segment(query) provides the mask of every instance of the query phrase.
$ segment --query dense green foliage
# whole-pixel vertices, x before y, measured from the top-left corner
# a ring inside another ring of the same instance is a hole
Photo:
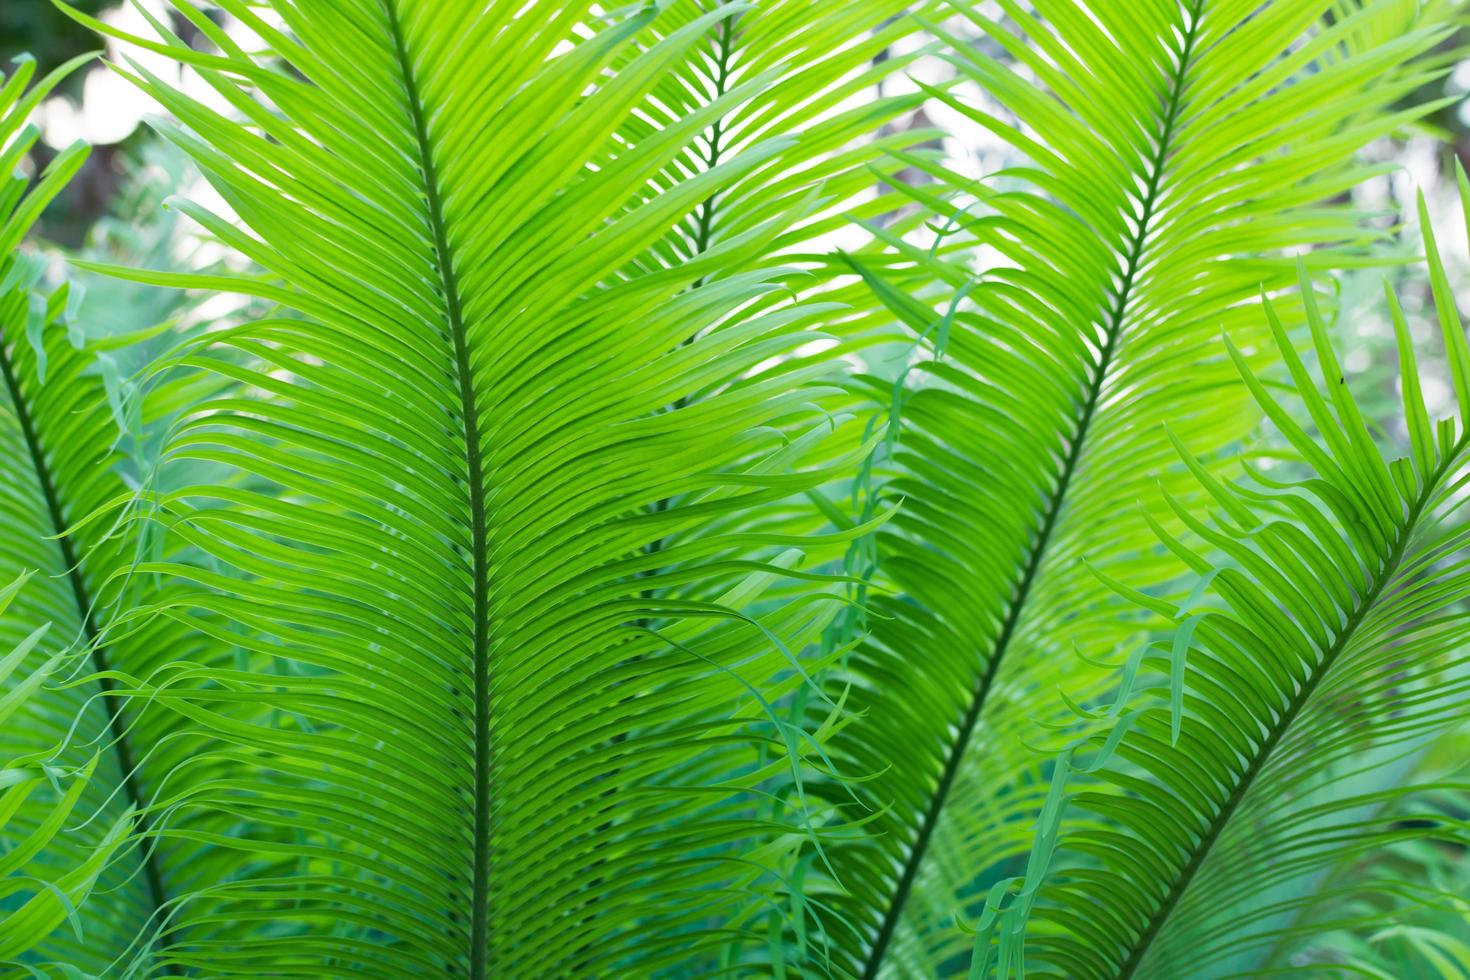
[[[1359,152],[1443,107],[1413,100],[1446,72],[1460,7],[1450,0],[669,1],[609,9],[586,0],[223,0],[174,3],[146,38],[65,11],[137,59],[113,65],[159,103],[158,134],[191,158],[212,191],[172,205],[230,259],[199,270],[152,246],[145,266],[74,261],[164,320],[151,329],[78,295],[24,236],[86,156],[79,145],[26,177],[34,107],[59,80],[21,64],[0,96],[0,870],[0,963],[18,977],[1152,976],[1470,976],[1463,723],[1470,700],[1470,569],[1462,504],[1470,469],[1470,351],[1427,207],[1419,216],[1441,354],[1424,355],[1426,318],[1387,291],[1403,406],[1384,418],[1355,399],[1334,326],[1352,317],[1334,277],[1392,262],[1393,233],[1352,203],[1352,189],[1387,172]],[[1007,166],[976,180],[927,120],[940,115],[998,145]],[[222,293],[251,299],[224,321],[189,313]],[[181,65],[189,85],[159,74],[158,55]]]

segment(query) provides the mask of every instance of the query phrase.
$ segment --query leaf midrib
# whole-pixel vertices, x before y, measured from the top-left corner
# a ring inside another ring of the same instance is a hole
[[[1017,587],[960,726],[939,781],[925,814],[863,971],[863,980],[875,979],[900,918],[999,669],[1015,633],[1067,497],[1115,355],[1158,200],[1160,184],[1170,150],[1205,0],[1195,0],[1189,25],[1182,40],[1178,65],[1169,81],[1168,101],[1164,104],[1159,142],[1152,159],[1141,211],[1115,304],[1106,328],[1103,346],[1092,378],[1082,398],[1077,423],[1058,473],[1056,486],[1047,499],[1035,541],[1028,552]]]
[[[472,364],[462,310],[460,288],[446,229],[437,170],[431,147],[423,104],[394,0],[383,0],[414,133],[429,226],[435,250],[435,264],[453,351],[465,443],[467,493],[470,510],[473,571],[473,621],[472,666],[474,677],[474,793],[471,933],[469,955],[471,980],[485,980],[487,967],[490,842],[490,704],[488,608],[488,543],[483,466]]]
[[[70,536],[59,493],[28,403],[19,383],[5,339],[4,332],[0,330],[0,373],[17,419],[28,456],[34,469],[58,550],[76,606],[81,628],[81,638],[88,648],[97,683],[106,701],[115,694],[119,685],[107,674],[111,666],[104,646],[98,643],[99,634],[93,617],[91,595],[81,571],[81,564]],[[156,847],[150,846],[151,822],[145,812],[145,797],[134,774],[135,762],[120,704],[116,710],[108,708],[109,729],[125,795],[135,814],[134,828],[139,841],[142,867],[151,905],[148,920],[159,915],[161,928],[157,942],[160,947],[167,945],[168,894],[164,883]],[[171,963],[165,962],[160,967],[166,975],[178,975],[180,971]]]
[[[1127,960],[1123,962],[1116,980],[1128,980],[1136,972],[1148,950],[1224,830],[1256,778],[1280,742],[1345,649],[1368,614],[1394,579],[1421,516],[1439,490],[1441,481],[1470,444],[1470,439],[1462,437],[1429,479],[1400,527],[1392,548],[1371,589],[1366,592],[1332,644],[1317,663],[1309,668],[1309,676],[1282,711],[1208,828],[1202,833],[1189,861],[1174,879],[1166,896],[1132,946]]]

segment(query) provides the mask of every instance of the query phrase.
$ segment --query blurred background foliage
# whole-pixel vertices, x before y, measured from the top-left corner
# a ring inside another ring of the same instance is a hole
[[[94,34],[63,14],[47,0],[13,0],[0,7],[0,57],[7,61],[26,53],[36,59],[43,73],[78,55],[97,49],[99,45]],[[117,6],[120,0],[75,0],[74,7],[94,16]],[[80,89],[81,77],[74,77],[68,83],[68,90],[74,93]]]
[[[118,106],[118,95],[128,84],[107,71],[100,58],[68,76],[46,108],[46,136],[33,153],[32,168],[38,173],[61,148],[79,136],[93,145],[92,153],[85,167],[47,211],[39,233],[48,240],[70,247],[82,246],[95,223],[109,216],[129,221],[141,216],[128,208],[143,202],[123,185],[129,176],[141,174],[151,145],[157,142],[139,122],[134,100]],[[103,46],[96,34],[62,13],[50,0],[3,0],[0,4],[0,64],[27,57],[36,60],[40,76],[82,55],[102,52]],[[71,0],[72,6],[89,15],[108,18],[137,13],[127,0]],[[175,12],[159,10],[150,12],[164,18],[174,32],[189,41],[197,34],[197,28]]]

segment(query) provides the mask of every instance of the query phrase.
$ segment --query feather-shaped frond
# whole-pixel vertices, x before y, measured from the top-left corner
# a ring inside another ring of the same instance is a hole
[[[103,580],[89,572],[107,567],[105,559],[81,565],[93,534],[69,535],[72,523],[125,492],[110,459],[116,432],[100,381],[81,374],[92,358],[71,346],[57,317],[63,315],[66,293],[63,288],[31,309],[32,288],[15,288],[0,305],[6,331],[0,346],[0,377],[5,382],[0,412],[0,473],[0,510],[9,530],[0,549],[0,567],[10,576],[40,570],[0,625],[4,643],[12,644],[49,624],[46,640],[35,645],[24,672],[34,678],[109,669],[109,651],[96,645],[96,588]],[[75,766],[101,751],[96,773],[80,801],[81,812],[101,812],[81,831],[58,838],[41,856],[66,868],[79,863],[125,809],[140,802],[142,793],[129,777],[135,764],[116,704],[96,699],[112,682],[49,687],[24,701],[12,723],[0,728],[0,753],[7,763],[22,758]],[[80,942],[70,929],[58,933],[56,946],[41,942],[36,954],[98,969],[145,931],[164,898],[149,886],[158,882],[156,862],[145,870],[135,861],[118,861],[98,897],[98,925]],[[18,810],[6,834],[51,820],[52,802],[44,792]],[[32,924],[7,919],[0,929],[9,939]],[[69,651],[77,654],[66,670],[44,667]],[[28,320],[38,332],[36,349],[27,337]]]
[[[1328,970],[1343,963],[1369,976],[1386,980],[1417,970],[1420,964],[1441,968],[1441,975],[1454,975],[1449,962],[1465,962],[1462,951],[1470,948],[1470,876],[1463,861],[1467,848],[1445,829],[1465,824],[1467,813],[1463,774],[1466,738],[1463,729],[1434,739],[1424,749],[1363,772],[1348,794],[1390,790],[1375,796],[1365,809],[1381,827],[1391,820],[1395,833],[1375,837],[1373,851],[1347,846],[1329,866],[1272,890],[1257,912],[1271,923],[1261,925],[1251,944],[1241,944],[1240,957],[1259,973],[1302,973],[1306,969]],[[1393,792],[1404,780],[1414,783],[1415,792]]]
[[[923,93],[884,98],[878,91],[885,78],[909,68],[930,50],[913,45],[894,56],[890,50],[915,32],[914,0],[883,0],[837,7],[814,0],[776,0],[734,13],[705,37],[703,50],[663,78],[619,139],[634,142],[743,84],[760,79],[747,98],[731,105],[705,133],[674,159],[647,191],[649,197],[749,148],[774,139],[792,146],[731,181],[672,228],[669,243],[652,254],[667,265],[689,260],[724,235],[739,234],[796,205],[820,182],[824,203],[820,213],[802,220],[782,237],[785,243],[798,251],[821,233],[847,227],[852,217],[889,208],[874,195],[873,169],[890,170],[903,165],[880,151],[907,150],[936,132],[898,129],[875,136],[880,130],[923,102]],[[629,50],[636,53],[726,0],[678,3]]]
[[[1003,140],[1028,162],[977,182],[916,157],[903,156],[940,186],[910,193],[952,231],[928,250],[895,240],[891,258],[854,263],[927,347],[903,397],[903,427],[884,490],[903,507],[878,540],[881,572],[902,594],[875,603],[871,637],[836,676],[863,722],[845,728],[833,752],[842,771],[874,774],[860,789],[871,815],[870,839],[837,855],[834,904],[852,928],[835,936],[846,969],[858,974],[930,975],[968,952],[955,915],[975,915],[990,884],[1017,871],[1047,787],[1043,723],[1065,721],[1070,711],[1056,688],[1082,699],[1112,680],[1075,654],[1124,644],[1137,629],[1085,565],[1125,578],[1135,569],[1168,578],[1170,569],[1133,502],[1154,496],[1153,478],[1173,457],[1161,420],[1192,445],[1213,453],[1247,434],[1257,416],[1216,340],[1222,328],[1250,351],[1262,335],[1258,293],[1282,291],[1296,280],[1290,253],[1305,250],[1313,273],[1358,261],[1356,248],[1372,237],[1352,208],[1332,199],[1379,170],[1353,161],[1356,149],[1427,111],[1394,105],[1441,69],[1412,62],[1445,35],[1433,17],[1367,45],[1402,6],[1372,4],[1333,19],[1329,0],[1109,0],[1000,1],[1005,20],[990,21],[976,5],[956,5],[965,20],[1014,61],[1010,67],[945,31],[958,73],[1000,104],[994,110],[954,89],[930,91],[949,108]],[[1297,319],[1296,300],[1283,300],[1282,316]]]
[[[0,907],[4,908],[4,928],[0,930],[0,963],[13,962],[42,943],[68,917],[76,918],[75,908],[90,894],[131,826],[131,812],[117,814],[111,826],[89,840],[90,847],[77,853],[78,862],[68,865],[58,861],[55,851],[68,821],[75,814],[95,769],[95,756],[75,770],[31,759],[8,760],[0,770],[0,839],[7,843],[0,855]],[[25,709],[62,664],[64,654],[55,653],[37,664],[33,655],[50,631],[50,623],[42,623],[0,659],[0,728],[25,722]],[[26,573],[0,591],[0,620],[30,576]],[[73,922],[78,942],[82,940],[79,921]]]
[[[156,488],[147,517],[208,561],[142,561],[136,571],[189,590],[115,620],[119,633],[159,616],[239,644],[241,664],[208,668],[181,659],[126,688],[194,733],[151,804],[163,838],[200,846],[172,925],[165,963],[238,975],[375,977],[633,975],[693,969],[742,939],[759,955],[783,857],[812,834],[800,776],[818,741],[793,726],[780,706],[823,664],[805,653],[834,610],[837,591],[805,569],[803,552],[838,549],[863,526],[819,540],[761,531],[761,514],[841,471],[834,443],[856,459],[862,431],[820,408],[838,353],[795,356],[835,307],[791,300],[781,256],[824,227],[823,177],[846,197],[864,154],[846,149],[857,128],[812,125],[813,138],[774,136],[767,119],[805,119],[799,65],[814,65],[819,99],[833,100],[871,54],[865,41],[844,55],[817,23],[818,4],[654,4],[606,19],[597,3],[382,0],[222,0],[219,5],[257,36],[247,50],[185,0],[176,2],[211,48],[190,47],[159,24],[158,38],[124,38],[186,64],[219,93],[213,105],[190,98],[139,67],[124,70],[178,119],[166,134],[190,152],[240,221],[179,205],[263,271],[254,278],[133,274],[160,284],[246,292],[291,312],[210,335],[172,360],[235,378],[239,390],[204,402],[173,427],[162,466],[201,460],[237,468],[240,482]],[[710,50],[751,40],[714,87],[690,81],[710,72]],[[843,31],[874,27],[899,5],[882,3],[842,16]],[[772,600],[794,576],[808,580],[802,601]],[[212,815],[236,817],[240,827],[190,829]],[[756,179],[779,183],[779,194],[754,196]],[[714,142],[730,118],[733,144]]]
[[[1470,702],[1470,561],[1463,509],[1470,440],[1470,348],[1421,202],[1431,281],[1458,406],[1455,417],[1430,421],[1408,326],[1391,292],[1388,296],[1397,335],[1408,446],[1384,453],[1354,399],[1321,316],[1308,305],[1317,380],[1267,304],[1270,327],[1304,409],[1301,423],[1262,382],[1227,338],[1227,348],[1257,402],[1288,445],[1268,471],[1251,468],[1241,483],[1219,482],[1185,454],[1214,511],[1208,521],[1168,500],[1187,532],[1162,538],[1202,579],[1194,602],[1183,605],[1134,592],[1136,599],[1172,624],[1173,638],[1145,649],[1141,663],[1167,680],[1145,686],[1116,724],[1084,745],[1107,747],[1089,764],[1110,787],[1079,791],[1071,803],[1080,813],[1060,838],[1057,877],[1037,892],[1027,959],[1045,975],[1073,977],[1217,976],[1251,971],[1296,927],[1295,918],[1321,901],[1324,875],[1343,862],[1407,839],[1430,839],[1461,847],[1470,842],[1470,824],[1433,804],[1433,794],[1468,789],[1462,774],[1426,778],[1410,761],[1438,734],[1462,722]],[[1434,900],[1432,880],[1406,877],[1396,887]],[[1460,174],[1468,217],[1470,188]]]
[[[0,574],[10,577],[38,571],[0,622],[0,642],[8,646],[32,638],[29,656],[16,664],[13,718],[0,728],[0,761],[32,774],[16,785],[13,810],[1,837],[9,844],[27,835],[49,834],[48,845],[31,859],[35,875],[78,875],[101,882],[88,901],[88,916],[58,930],[35,931],[60,919],[35,912],[52,899],[36,897],[31,912],[19,911],[0,922],[0,936],[10,956],[23,943],[32,962],[54,960],[98,974],[148,948],[148,937],[165,923],[168,901],[163,862],[150,838],[149,818],[139,810],[149,794],[134,742],[140,736],[166,761],[171,750],[156,726],[130,734],[112,669],[147,674],[163,655],[201,658],[205,638],[189,638],[162,621],[113,642],[102,638],[98,627],[110,608],[139,598],[120,573],[133,558],[132,543],[116,538],[107,509],[126,496],[116,416],[120,401],[97,370],[97,350],[80,339],[69,319],[69,289],[42,290],[45,259],[18,250],[22,236],[87,156],[81,143],[63,151],[34,183],[18,171],[17,163],[39,136],[25,118],[71,65],[27,88],[34,64],[24,62],[0,90],[0,226],[5,251],[0,262],[0,519],[7,530],[0,544]],[[68,787],[33,776],[59,768],[91,774]],[[76,824],[56,834],[59,800]],[[38,688],[24,699],[15,691]]]

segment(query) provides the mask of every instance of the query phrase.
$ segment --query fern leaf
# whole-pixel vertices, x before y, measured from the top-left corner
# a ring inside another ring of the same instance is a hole
[[[228,374],[240,388],[200,404],[173,428],[163,467],[203,460],[238,470],[237,484],[149,488],[150,519],[209,560],[143,562],[138,571],[174,583],[172,597],[139,612],[226,634],[242,648],[242,668],[176,663],[132,689],[198,733],[170,781],[168,807],[181,819],[239,818],[243,829],[164,827],[163,836],[201,845],[165,961],[184,969],[364,977],[634,975],[693,969],[742,944],[763,951],[772,883],[821,819],[803,783],[817,744],[782,707],[824,664],[806,655],[838,599],[806,565],[864,528],[816,541],[764,529],[792,496],[830,480],[864,450],[860,428],[821,409],[840,352],[782,359],[815,339],[831,305],[790,299],[800,245],[826,228],[876,150],[832,154],[857,135],[860,115],[780,138],[771,127],[810,120],[799,69],[819,73],[818,101],[836,99],[878,40],[840,47],[816,4],[660,4],[607,16],[593,3],[272,2],[268,11],[231,0],[219,4],[258,36],[247,51],[186,2],[176,4],[214,47],[197,51],[170,34],[125,40],[175,58],[216,88],[228,114],[178,92],[141,67],[122,68],[180,121],[167,134],[191,153],[240,222],[183,202],[180,207],[264,270],[258,278],[125,273],[144,282],[245,292],[281,305],[284,315],[214,334],[171,362]],[[901,5],[881,3],[833,22],[845,31],[874,26]],[[783,582],[806,579],[801,601],[782,599]]]
[[[1374,45],[1362,41],[1403,11],[1373,4],[1331,21],[1324,0],[1040,3],[1001,2],[1005,22],[993,22],[972,4],[958,12],[1016,61],[1008,68],[936,25],[962,77],[1001,104],[993,110],[954,89],[930,92],[950,109],[1005,141],[1028,161],[979,182],[913,157],[941,188],[910,195],[955,230],[928,251],[908,246],[858,263],[871,279],[886,281],[888,306],[924,341],[883,492],[904,505],[878,543],[880,569],[901,595],[877,602],[871,635],[832,682],[853,687],[849,700],[863,721],[842,731],[833,752],[841,770],[874,774],[862,786],[871,835],[834,858],[842,967],[855,975],[932,975],[966,955],[971,940],[956,923],[980,914],[991,885],[1019,873],[1048,790],[1049,731],[1114,680],[1075,652],[1124,649],[1140,629],[1091,570],[1124,580],[1145,566],[1157,581],[1172,575],[1134,501],[1155,498],[1154,477],[1173,455],[1162,421],[1189,444],[1215,452],[1245,435],[1256,417],[1216,339],[1222,329],[1259,358],[1261,288],[1276,294],[1296,280],[1289,253],[1306,248],[1315,274],[1354,257],[1371,235],[1353,210],[1328,200],[1376,171],[1353,161],[1354,149],[1425,111],[1391,108],[1434,70],[1412,62],[1445,35],[1431,18]],[[970,269],[977,252],[993,257],[977,283]],[[932,346],[940,324],[949,324],[943,349]]]
[[[39,571],[0,623],[0,641],[11,645],[49,629],[14,674],[29,679],[5,694],[13,720],[0,728],[0,758],[17,776],[5,840],[48,838],[30,873],[65,884],[13,911],[0,928],[7,959],[24,946],[31,962],[58,961],[99,974],[148,951],[149,936],[166,924],[170,901],[165,862],[152,835],[151,793],[166,772],[171,750],[163,747],[146,765],[137,744],[166,746],[165,729],[134,714],[119,702],[128,672],[146,675],[164,654],[205,660],[204,644],[161,622],[123,637],[108,637],[100,627],[113,607],[140,598],[124,581],[134,544],[117,536],[115,503],[127,495],[115,416],[122,406],[97,371],[97,353],[76,335],[65,284],[46,296],[40,282],[45,262],[18,249],[21,236],[86,157],[84,144],[63,151],[34,185],[14,168],[39,135],[24,119],[71,65],[27,88],[34,65],[26,62],[0,88],[4,212],[0,214],[6,251],[0,266],[0,515],[8,531],[0,548],[0,574],[12,576]],[[85,910],[54,908],[58,895],[77,896],[90,892]],[[45,772],[84,773],[64,793]],[[62,810],[75,816],[78,828],[57,834]]]
[[[1057,850],[1063,867],[1037,897],[1031,958],[1050,976],[1217,976],[1249,971],[1320,898],[1308,883],[1351,855],[1367,855],[1410,837],[1465,844],[1464,822],[1413,804],[1414,798],[1460,786],[1454,779],[1425,779],[1404,765],[1436,735],[1461,722],[1470,696],[1465,646],[1470,630],[1465,608],[1467,532],[1458,512],[1469,444],[1464,408],[1440,426],[1434,443],[1416,438],[1407,455],[1385,458],[1342,376],[1322,317],[1308,309],[1320,381],[1312,377],[1279,324],[1275,338],[1315,433],[1298,424],[1231,346],[1231,354],[1257,401],[1290,447],[1279,467],[1218,490],[1222,511],[1209,524],[1184,511],[1189,541],[1173,540],[1215,571],[1198,612],[1174,611],[1174,624],[1193,618],[1182,677],[1182,718],[1172,736],[1170,710],[1145,693],[1101,777],[1110,787],[1076,793],[1073,805],[1103,821],[1078,819]],[[1460,392],[1468,391],[1465,337],[1426,218],[1425,242],[1451,373]],[[1406,325],[1398,322],[1405,380],[1418,376]],[[1414,384],[1405,382],[1405,415],[1425,419],[1426,407]],[[1397,886],[1410,892],[1430,884],[1407,878]],[[1401,806],[1416,818],[1406,827]]]

